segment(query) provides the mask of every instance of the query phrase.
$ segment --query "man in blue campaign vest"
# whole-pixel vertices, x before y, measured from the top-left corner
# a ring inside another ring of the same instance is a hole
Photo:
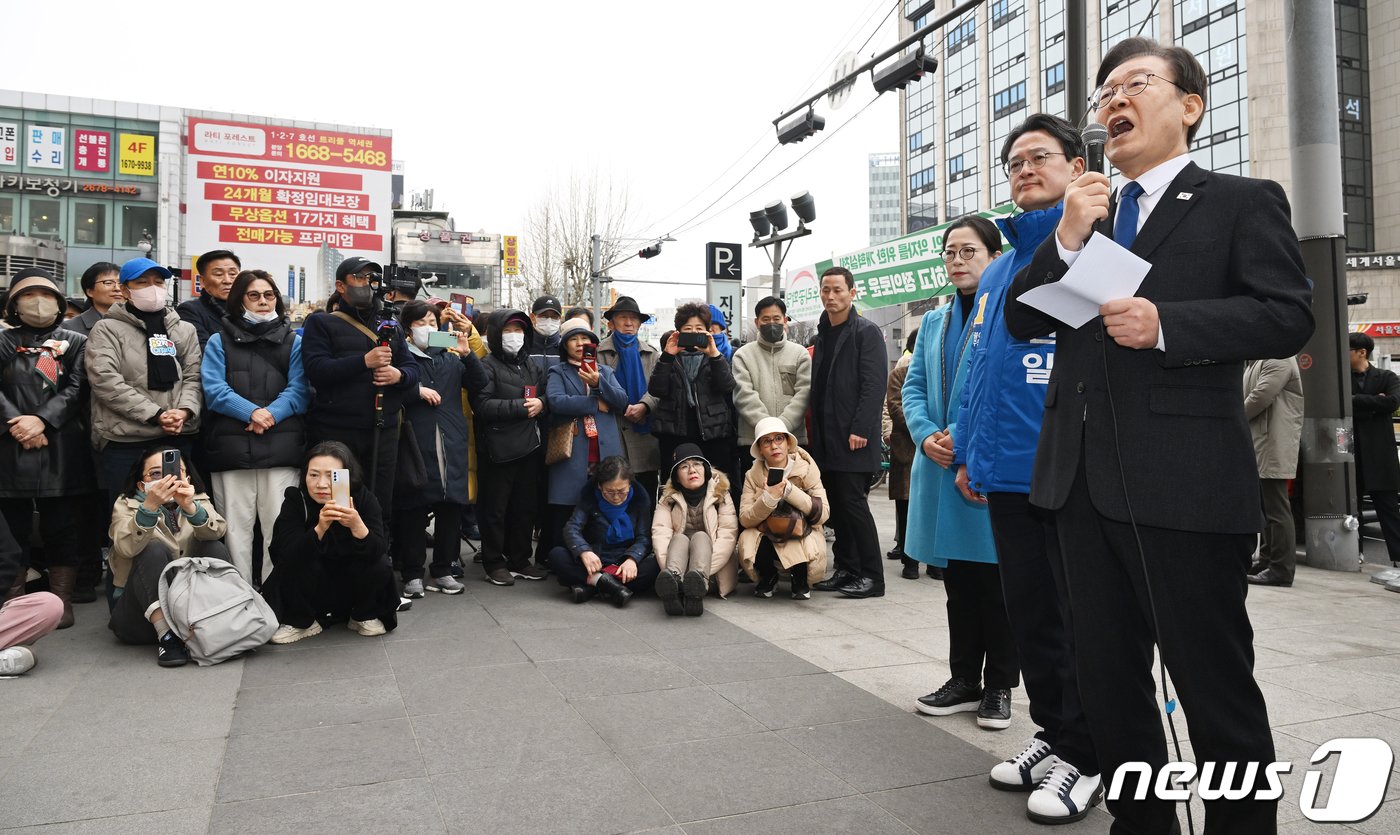
[[[1013,248],[986,269],[975,302],[969,377],[962,394],[954,446],[957,487],[968,500],[988,503],[1007,611],[1034,722],[1041,728],[1020,754],[994,767],[989,778],[996,789],[1030,792],[1027,816],[1043,824],[1079,820],[1103,797],[1098,762],[1078,694],[1060,554],[1051,514],[1029,504],[1030,481],[1055,349],[1054,336],[1024,342],[1009,335],[1002,311],[1012,277],[1029,263],[1038,245],[1053,233],[1062,213],[1062,200],[1069,182],[1085,170],[1080,136],[1070,123],[1052,115],[1034,114],[1009,134],[1001,150],[1001,158],[1019,214],[998,222]]]

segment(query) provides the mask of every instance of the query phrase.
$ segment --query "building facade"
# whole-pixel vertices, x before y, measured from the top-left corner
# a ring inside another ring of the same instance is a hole
[[[1065,0],[990,0],[924,40],[928,50],[940,60],[939,70],[906,87],[901,96],[904,233],[914,232],[972,211],[997,207],[1010,201],[1009,185],[1000,165],[1000,150],[1010,130],[1032,112],[1066,113]],[[1218,172],[1274,179],[1291,190],[1283,0],[1088,0],[1089,72],[1113,44],[1138,34],[1185,47],[1195,54],[1208,74],[1207,111],[1190,151],[1196,164]],[[1370,265],[1372,256],[1400,255],[1400,7],[1400,0],[1331,0],[1335,9],[1347,250]],[[1400,270],[1370,267],[1350,273],[1349,290],[1370,293],[1367,305],[1352,308],[1352,319],[1400,324]],[[955,7],[958,0],[901,0],[901,34],[907,35]],[[1400,340],[1387,350],[1400,352]]]
[[[900,155],[896,153],[870,154],[868,161],[869,245],[881,243],[903,234],[900,204]]]

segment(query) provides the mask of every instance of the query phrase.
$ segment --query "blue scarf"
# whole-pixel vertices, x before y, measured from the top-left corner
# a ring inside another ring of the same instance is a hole
[[[619,546],[630,544],[635,538],[633,525],[627,510],[634,492],[633,488],[629,486],[627,500],[620,505],[614,505],[604,497],[600,489],[595,486],[595,495],[600,512],[609,524],[605,537],[604,545]]]
[[[639,403],[647,390],[648,382],[641,359],[637,335],[614,332],[612,338],[619,357],[619,363],[616,375],[627,393],[629,404]],[[647,435],[651,433],[651,417],[649,411],[647,417],[642,421],[630,426],[636,434]]]

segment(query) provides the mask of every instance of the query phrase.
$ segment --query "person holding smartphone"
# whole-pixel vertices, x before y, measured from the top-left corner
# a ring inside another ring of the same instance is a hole
[[[791,582],[791,597],[798,600],[810,599],[810,584],[825,576],[827,548],[822,526],[827,521],[830,509],[818,466],[808,452],[802,449],[782,418],[770,416],[759,421],[755,428],[756,439],[751,449],[755,462],[745,475],[739,511],[740,532],[738,546],[740,564],[750,577],[757,581],[754,596],[771,599],[778,584],[780,570],[788,571]]]
[[[253,557],[254,525],[260,521],[263,532],[262,574],[273,570],[266,544],[287,488],[296,484],[298,467],[306,442],[304,416],[312,398],[301,360],[301,340],[286,320],[286,304],[271,274],[259,269],[239,272],[224,303],[226,314],[206,342],[200,371],[206,406],[203,465],[211,472],[217,505],[229,522],[228,547],[232,564],[251,585],[260,584]]]
[[[471,350],[469,332],[440,332],[438,314],[429,302],[415,299],[404,303],[400,310],[401,327],[407,337],[408,351],[415,358],[419,371],[418,396],[405,401],[405,414],[423,458],[427,477],[421,490],[400,491],[395,494],[395,511],[391,518],[393,557],[403,583],[404,597],[423,598],[425,590],[426,528],[430,514],[434,520],[433,553],[426,590],[454,595],[465,590],[450,569],[461,553],[461,509],[469,500],[469,426],[461,405],[463,392],[478,392],[486,383],[486,374],[476,354]]]
[[[262,593],[278,616],[280,625],[270,642],[286,645],[321,633],[323,624],[346,622],[349,629],[367,638],[382,635],[396,628],[399,599],[386,549],[386,531],[376,495],[364,485],[361,465],[346,445],[332,441],[315,444],[304,457],[298,486],[288,489],[272,535],[273,572],[263,585]],[[348,499],[337,499],[338,483],[349,483]]]
[[[572,319],[564,323],[560,346],[561,362],[550,369],[546,379],[546,408],[549,415],[547,434],[568,432],[568,455],[548,466],[548,509],[542,525],[541,539],[550,543],[551,548],[559,542],[559,533],[572,513],[580,494],[600,461],[611,456],[624,456],[625,452],[617,420],[628,406],[627,394],[610,367],[597,365],[596,357],[597,337],[582,319]]]
[[[653,428],[658,441],[661,460],[670,461],[681,444],[692,443],[698,446],[712,466],[722,472],[729,472],[734,458],[733,442],[735,423],[730,397],[735,388],[735,381],[729,363],[721,352],[710,329],[710,309],[705,305],[691,303],[680,306],[674,318],[675,330],[665,342],[663,352],[650,377],[647,392],[658,401],[653,416]]]
[[[482,537],[482,566],[488,583],[509,587],[517,579],[536,581],[545,579],[547,572],[542,566],[530,565],[532,528],[538,501],[538,475],[542,469],[543,443],[540,418],[545,414],[544,371],[530,360],[526,343],[531,321],[522,310],[506,309],[493,313],[494,326],[488,340],[490,352],[483,362],[485,383],[472,400],[480,435],[480,471],[482,486],[479,514]]]
[[[221,540],[228,527],[179,449],[169,444],[147,447],[127,477],[113,509],[109,533],[112,543],[107,562],[111,571],[108,595],[110,610],[109,628],[123,643],[157,645],[157,663],[163,667],[183,666],[189,659],[182,640],[167,628],[159,605],[159,578],[169,561],[188,556],[203,556],[227,560],[228,552]]]

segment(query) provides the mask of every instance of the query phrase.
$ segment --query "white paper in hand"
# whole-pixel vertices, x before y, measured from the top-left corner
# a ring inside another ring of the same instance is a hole
[[[1151,267],[1149,263],[1100,233],[1095,232],[1065,275],[1059,281],[1037,287],[1020,296],[1020,301],[1074,328],[1079,328],[1097,316],[1101,305],[1111,300],[1134,296]]]

